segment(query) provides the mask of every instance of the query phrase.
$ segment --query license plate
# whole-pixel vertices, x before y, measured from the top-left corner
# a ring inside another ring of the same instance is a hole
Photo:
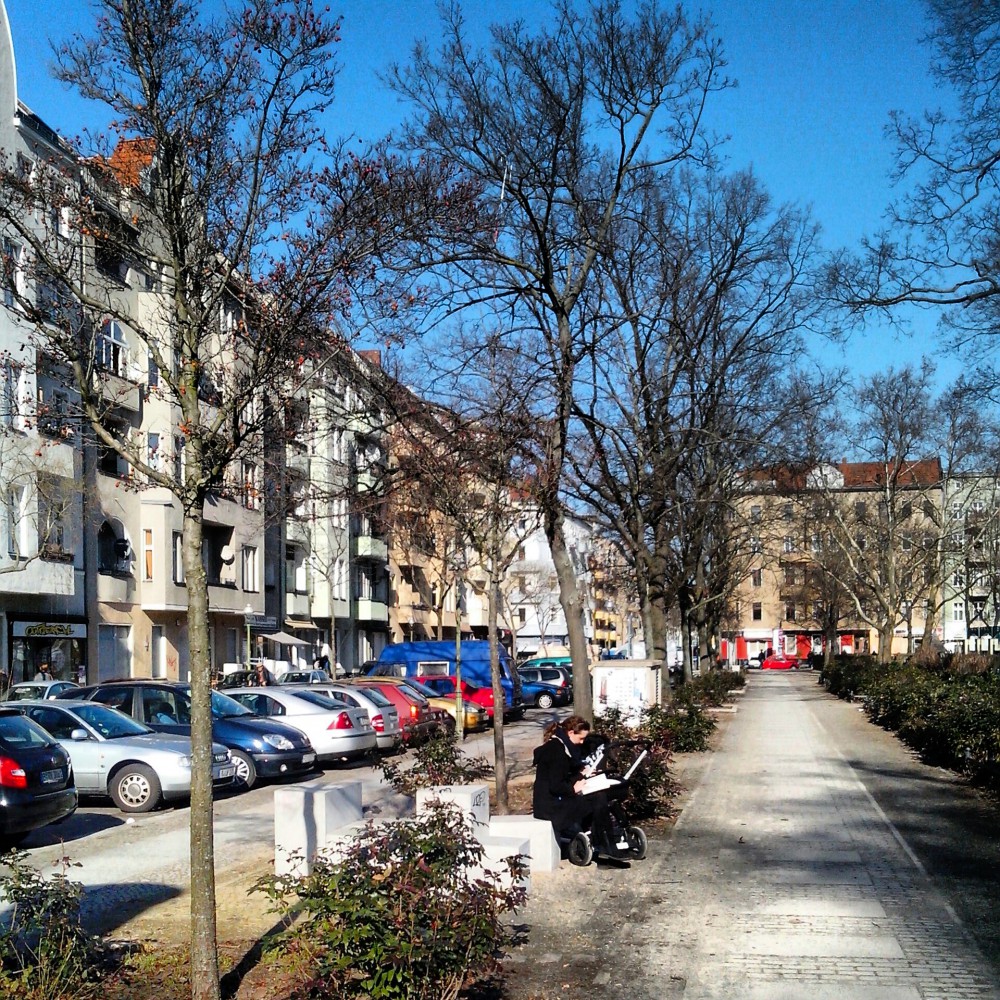
[[[314,762],[316,757],[315,753],[305,753],[302,758],[302,762],[307,764]]]
[[[41,772],[41,782],[47,784],[60,782],[63,778],[63,773],[61,769],[55,769]]]
[[[230,766],[228,767],[224,767],[219,770],[219,778],[222,779],[232,777],[235,775],[235,766]]]

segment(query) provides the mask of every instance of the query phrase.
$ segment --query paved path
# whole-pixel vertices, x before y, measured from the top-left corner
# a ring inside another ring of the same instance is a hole
[[[944,857],[953,871],[963,847],[963,826],[941,801],[977,808],[976,799],[956,781],[918,763],[892,737],[870,725],[856,708],[823,694],[812,674],[754,674],[736,715],[726,722],[716,752],[696,764],[703,772],[692,775],[683,814],[668,840],[652,845],[649,858],[628,868],[572,869],[565,861],[556,874],[537,880],[526,922],[541,931],[550,912],[559,926],[547,945],[514,955],[512,978],[519,960],[552,964],[551,990],[568,996],[570,969],[591,1000],[682,997],[691,1000],[998,1000],[998,955],[986,958],[958,910],[976,911],[976,891],[985,889],[986,907],[1000,905],[992,891],[967,876],[968,907],[949,898],[955,882],[936,879],[936,863]],[[994,851],[992,865],[980,869],[994,879],[999,859],[995,825],[984,849],[969,833],[968,852]],[[888,795],[886,809],[879,802],[883,788],[915,782],[928,782],[908,798]]]

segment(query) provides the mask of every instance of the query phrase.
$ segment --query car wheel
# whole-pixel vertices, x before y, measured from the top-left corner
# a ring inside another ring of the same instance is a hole
[[[115,772],[109,785],[109,793],[115,804],[124,813],[142,813],[152,811],[159,804],[161,797],[161,786],[156,774],[149,766],[140,764],[130,764],[124,766]]]
[[[536,702],[537,707],[548,709],[552,707],[554,703],[553,696],[549,693],[545,692],[538,695]]]
[[[584,867],[589,865],[593,858],[593,848],[588,835],[582,832],[575,835],[568,846],[567,853],[568,860],[574,865]]]
[[[637,860],[641,860],[645,858],[647,849],[647,838],[643,830],[636,826],[629,826],[626,831],[626,836],[629,846],[629,851],[630,857]]]
[[[247,790],[253,788],[257,781],[257,774],[256,767],[251,756],[242,750],[231,749],[231,757],[236,769],[234,778],[237,785],[241,785]]]

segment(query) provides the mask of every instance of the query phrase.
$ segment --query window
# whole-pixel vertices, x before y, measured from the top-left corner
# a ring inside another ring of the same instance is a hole
[[[259,582],[258,549],[254,546],[243,546],[242,551],[242,562],[243,590],[247,592],[258,592],[260,588]]]
[[[909,533],[905,533],[901,539],[901,547],[902,551],[911,551],[912,547],[912,537]]]
[[[792,536],[785,535],[783,539],[783,551],[786,553],[790,553],[794,551],[794,540]]]
[[[160,434],[153,432],[147,432],[147,464],[155,471],[160,471],[161,467]]]
[[[307,564],[303,552],[295,546],[287,546],[285,564],[286,569],[285,578],[286,590],[290,593],[307,593]]]
[[[814,554],[822,552],[822,539],[820,534],[813,534],[811,537],[810,544],[811,550]]]
[[[751,521],[754,523],[759,523],[761,516],[761,508],[758,504],[751,507]]]
[[[752,620],[757,621],[762,621],[762,605],[759,601],[752,604]]]
[[[762,551],[762,544],[760,538],[756,536],[751,537],[750,545],[752,554],[760,554]]]
[[[347,600],[349,595],[348,582],[347,563],[345,559],[340,557],[335,560],[333,571],[333,578],[332,582],[333,598],[336,600]]]
[[[524,606],[519,606],[517,609],[517,616],[519,625],[523,625],[526,624],[527,610]]]
[[[172,537],[172,566],[173,582],[180,585],[184,584],[185,580],[182,551],[183,545],[183,536],[181,532],[173,532]]]
[[[9,238],[4,238],[2,251],[3,257],[3,271],[4,303],[9,309],[17,306],[19,296],[23,296],[24,288],[24,282],[21,244]]]
[[[98,470],[107,475],[125,479],[129,474],[129,462],[115,448],[100,441],[98,447]],[[127,447],[130,428],[124,424],[114,425],[109,422],[108,429],[120,439],[123,446]]]
[[[96,343],[96,353],[95,360],[98,366],[120,377],[126,377],[128,370],[128,345],[119,323],[113,320],[107,320],[101,327]]]
[[[951,517],[955,520],[960,520],[964,517],[963,505],[959,502],[953,502],[951,509]]]
[[[153,547],[153,534],[151,529],[143,529],[142,533],[143,543],[143,580],[148,581],[153,581],[154,554]]]
[[[784,568],[784,583],[787,585],[795,585],[795,567],[786,565]]]
[[[241,496],[244,507],[250,510],[257,510],[260,504],[260,495],[257,465],[243,460],[241,464]]]
[[[50,483],[44,492],[40,492],[38,499],[38,512],[39,548],[42,554],[61,555],[65,553],[66,527],[64,522],[65,508],[59,488]]]
[[[952,615],[953,621],[959,622],[965,620],[965,612],[964,603],[961,601],[955,601],[952,606]]]
[[[28,521],[26,517],[27,487],[18,487],[10,490],[7,495],[5,514],[5,525],[8,556],[13,559],[23,558],[26,554],[25,532]]]
[[[867,506],[866,502],[862,500],[863,501],[857,501],[854,506],[855,516],[858,520],[864,520],[867,512]]]
[[[58,389],[49,389],[44,391],[39,387],[38,394],[37,419],[39,432],[48,436],[63,439],[70,437],[72,433],[72,428],[69,418],[69,397],[66,391]]]
[[[525,547],[522,545],[518,547],[517,554],[517,561],[524,561],[526,558],[526,554]]]
[[[964,570],[960,568],[955,571],[952,578],[952,583],[955,588],[962,589],[965,585],[965,575]]]
[[[762,586],[762,569],[758,568],[751,571],[751,582],[753,587],[758,588]]]
[[[123,537],[106,521],[101,526],[98,532],[98,572],[104,574],[123,574],[129,572],[129,557],[130,547],[127,539]]]
[[[156,388],[159,384],[159,368],[156,361],[156,357],[150,348],[147,355],[147,384],[149,388]]]
[[[796,619],[796,605],[793,603],[787,603],[785,607],[785,620],[793,623]]]
[[[789,502],[789,503],[784,504],[782,514],[783,520],[787,521],[791,521],[793,517],[793,504]]]
[[[9,359],[0,362],[0,426],[19,430],[23,429],[23,415],[25,385],[25,374],[22,366]]]
[[[902,520],[909,520],[912,516],[912,501],[906,501],[902,504],[900,516]]]

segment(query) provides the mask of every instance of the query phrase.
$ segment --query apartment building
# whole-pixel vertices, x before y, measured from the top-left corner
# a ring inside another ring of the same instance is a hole
[[[738,661],[753,660],[770,650],[800,657],[821,653],[831,643],[835,653],[875,652],[888,641],[893,655],[912,651],[928,632],[938,640],[945,634],[936,615],[942,601],[942,546],[947,535],[942,514],[945,482],[938,459],[899,463],[895,468],[872,462],[825,464],[804,472],[754,475],[740,515],[747,520],[752,559],[750,573],[737,589],[730,642],[731,655]]]

